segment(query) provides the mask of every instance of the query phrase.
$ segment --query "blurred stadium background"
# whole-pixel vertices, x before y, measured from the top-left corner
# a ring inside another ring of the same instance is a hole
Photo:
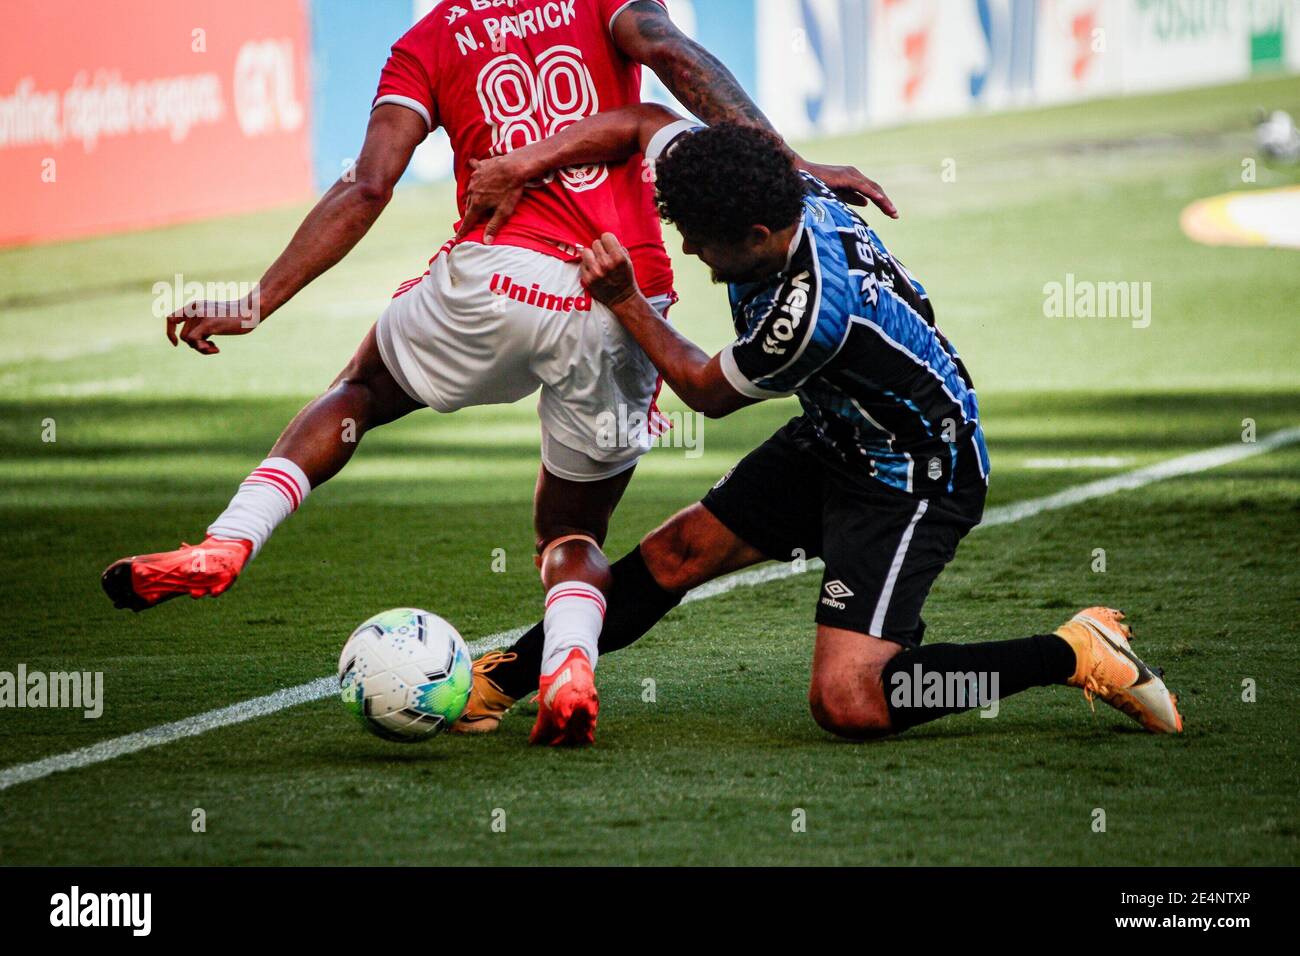
[[[262,0],[256,3],[130,0],[110,5],[8,0],[0,55],[0,173],[10,188],[0,218],[0,246],[83,236],[244,211],[302,199],[339,178],[360,142],[377,77],[392,41],[435,5],[428,0]],[[669,7],[680,26],[723,59],[787,138],[803,139],[930,119],[1228,82],[1300,68],[1300,2],[1289,0],[672,0]],[[434,133],[409,173],[412,181],[437,181],[451,174],[446,135]],[[651,75],[646,82],[646,98],[665,99],[666,93]],[[476,7],[510,7],[492,0],[463,0]]]
[[[351,163],[389,44],[433,4],[409,0],[5,1],[0,59],[0,580],[5,582],[0,669],[104,671],[107,699],[101,719],[56,710],[0,712],[0,862],[427,863],[449,853],[471,862],[1297,863],[1294,723],[1300,684],[1295,632],[1300,501],[1298,446],[974,534],[933,593],[926,619],[941,639],[986,640],[1050,627],[1085,603],[1108,602],[1137,616],[1139,640],[1182,695],[1189,731],[1177,740],[1146,739],[1066,693],[1025,694],[992,721],[969,715],[872,748],[832,744],[805,713],[814,575],[683,607],[634,649],[602,660],[602,743],[587,754],[540,753],[524,746],[530,717],[512,717],[492,740],[443,739],[399,751],[361,735],[333,700],[320,699],[64,773],[58,756],[323,677],[353,625],[384,606],[430,606],[476,642],[532,620],[539,599],[528,528],[538,429],[531,404],[412,417],[368,437],[355,462],[282,529],[231,595],[134,617],[111,611],[97,577],[111,558],[194,539],[301,403],[331,381],[399,282],[421,272],[456,220],[445,139],[431,136],[389,210],[355,252],[252,336],[226,342],[216,360],[167,348],[159,316],[185,282],[251,283],[280,250],[312,199]],[[782,132],[821,162],[852,162],[888,187],[904,218],[871,221],[923,282],[977,381],[994,464],[995,508],[1300,425],[1297,137],[1285,114],[1300,115],[1300,0],[669,0],[675,19],[729,65]],[[775,401],[707,426],[702,450],[659,447],[642,464],[610,535],[613,554],[692,499],[794,411]],[[1147,319],[1050,317],[1047,287],[1075,281],[1150,284]],[[682,297],[673,320],[708,348],[729,338],[725,301],[696,262],[674,254]],[[577,826],[592,837],[585,857],[559,838]],[[807,808],[810,828],[791,843],[790,808]],[[1107,808],[1110,837],[1090,838],[1090,813]],[[488,829],[496,807],[510,811],[508,838]],[[196,806],[214,822],[204,837],[190,830]],[[495,548],[510,555],[506,574],[490,571]],[[1259,682],[1258,703],[1243,701],[1244,680]]]

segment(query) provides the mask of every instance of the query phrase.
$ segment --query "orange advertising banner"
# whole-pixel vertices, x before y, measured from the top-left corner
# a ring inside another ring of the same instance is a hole
[[[5,0],[0,33],[0,247],[100,234],[252,210],[308,197],[311,191],[308,67],[309,43],[306,0],[261,0],[250,4],[207,0]]]

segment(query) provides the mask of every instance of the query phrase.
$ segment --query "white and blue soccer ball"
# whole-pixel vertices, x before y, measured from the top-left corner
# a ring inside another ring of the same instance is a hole
[[[421,609],[399,608],[377,614],[360,625],[347,640],[339,659],[340,695],[345,708],[373,733],[385,739],[398,742],[414,742],[435,736],[460,717],[466,707],[472,685],[472,664],[468,648],[456,629],[441,617]]]

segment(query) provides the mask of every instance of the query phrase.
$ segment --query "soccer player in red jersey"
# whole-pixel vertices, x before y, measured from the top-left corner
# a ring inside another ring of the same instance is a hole
[[[426,406],[445,413],[469,406],[515,401],[541,389],[542,466],[535,497],[535,532],[546,599],[544,648],[535,743],[586,743],[593,740],[598,704],[593,672],[611,572],[602,548],[608,522],[653,434],[658,375],[640,347],[580,284],[579,250],[606,231],[619,234],[628,249],[640,288],[662,313],[673,300],[672,273],[644,164],[636,156],[624,163],[562,169],[531,184],[517,205],[483,225],[472,219],[434,256],[425,275],[403,284],[332,387],[302,410],[196,546],[118,560],[104,572],[103,586],[117,606],[142,611],[177,595],[216,596],[228,589],[281,521],[348,462],[362,433]],[[218,352],[213,336],[248,333],[349,252],[377,220],[418,145],[437,127],[446,129],[453,148],[460,209],[476,162],[539,141],[590,115],[638,102],[642,63],[651,67],[680,101],[704,121],[769,125],[723,65],[676,29],[659,0],[444,0],[395,44],[382,76],[356,170],[323,195],[246,303],[195,302],[167,319],[167,336],[207,356]],[[880,187],[853,168],[800,163],[847,198],[894,211]],[[622,409],[648,424],[617,448],[600,439],[598,417]],[[344,437],[343,422],[355,423],[355,434]]]

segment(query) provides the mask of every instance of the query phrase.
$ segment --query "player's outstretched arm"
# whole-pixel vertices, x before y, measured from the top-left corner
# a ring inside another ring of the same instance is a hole
[[[713,54],[678,30],[662,5],[652,0],[637,0],[621,12],[613,22],[614,42],[627,57],[651,68],[676,98],[704,123],[711,126],[726,122],[774,128],[727,68]],[[897,209],[882,188],[855,167],[819,164],[805,160],[796,153],[798,164],[831,187],[843,200],[858,205],[874,204],[890,217],[897,218]]]
[[[422,116],[400,105],[384,104],[372,112],[363,148],[353,169],[330,188],[308,214],[281,255],[275,260],[246,302],[194,302],[167,318],[167,335],[174,346],[181,340],[201,354],[219,353],[210,336],[246,334],[316,278],[341,260],[365,235],[390,201],[393,189],[404,172],[416,147],[429,133]]]
[[[484,160],[470,159],[469,164],[473,172],[465,189],[465,213],[455,238],[462,240],[482,221],[490,216],[484,235],[484,244],[489,244],[515,210],[527,183],[562,168],[587,164],[621,162],[638,153],[645,153],[656,133],[665,127],[683,119],[673,111],[657,104],[636,104],[596,114],[572,124],[548,138],[519,148],[501,156]]]
[[[675,330],[645,298],[637,286],[630,256],[615,236],[606,233],[589,248],[582,250],[581,278],[584,285],[596,299],[606,305],[636,340],[673,390],[691,409],[711,418],[721,418],[757,400],[740,394],[727,380],[722,370],[719,356],[710,356]]]

